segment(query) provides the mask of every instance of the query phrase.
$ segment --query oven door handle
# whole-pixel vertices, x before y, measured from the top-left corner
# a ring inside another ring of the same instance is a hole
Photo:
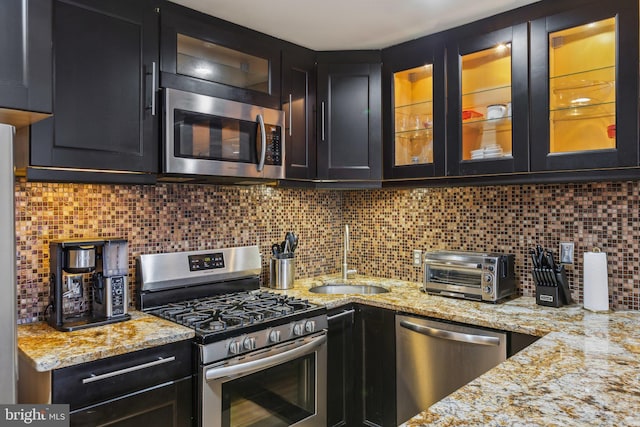
[[[263,358],[243,363],[227,366],[210,368],[205,371],[205,379],[209,381],[241,374],[245,374],[268,368],[282,363],[290,361],[312,352],[317,348],[326,343],[326,334],[322,334],[308,342],[291,350],[287,351]]]

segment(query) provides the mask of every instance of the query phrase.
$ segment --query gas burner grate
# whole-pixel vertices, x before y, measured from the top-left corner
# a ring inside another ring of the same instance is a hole
[[[196,333],[203,335],[207,335],[232,329],[245,327],[258,324],[272,319],[285,317],[313,307],[308,301],[283,295],[257,290],[218,295],[168,304],[154,309],[151,313],[166,319],[195,329]]]

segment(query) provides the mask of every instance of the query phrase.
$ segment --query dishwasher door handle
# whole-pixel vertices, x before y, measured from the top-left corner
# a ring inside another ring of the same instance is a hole
[[[492,346],[500,346],[500,339],[496,337],[490,336],[463,333],[440,329],[417,324],[404,320],[400,321],[400,325],[405,328],[424,335],[437,338],[473,344]]]

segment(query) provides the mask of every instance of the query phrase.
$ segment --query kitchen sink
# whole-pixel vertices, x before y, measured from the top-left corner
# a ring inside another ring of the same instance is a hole
[[[324,285],[316,286],[309,289],[310,292],[322,294],[378,294],[391,292],[388,289],[378,285],[348,284],[328,284]]]

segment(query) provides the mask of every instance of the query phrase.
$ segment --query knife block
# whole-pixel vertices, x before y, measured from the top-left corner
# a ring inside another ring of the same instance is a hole
[[[570,291],[564,265],[561,265],[558,269],[542,268],[533,268],[532,273],[536,287],[536,304],[551,307],[559,307],[573,303],[572,302]]]

